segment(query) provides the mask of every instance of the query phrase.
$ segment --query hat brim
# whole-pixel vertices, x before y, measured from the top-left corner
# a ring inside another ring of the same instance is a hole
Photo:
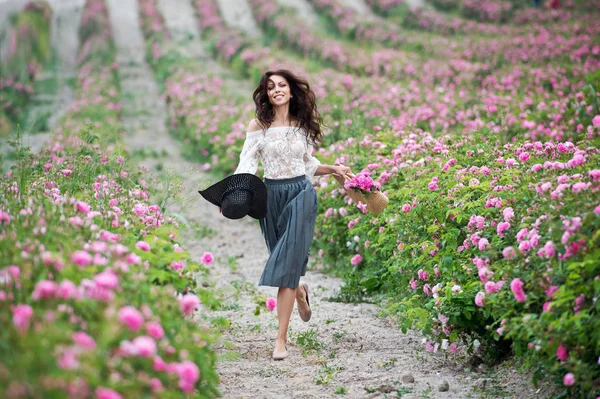
[[[229,192],[239,189],[248,190],[252,195],[252,203],[248,215],[256,219],[261,219],[266,216],[267,208],[267,189],[263,181],[254,174],[246,173],[242,173],[229,176],[214,184],[204,190],[198,191],[205,199],[216,206],[221,207],[223,200]]]

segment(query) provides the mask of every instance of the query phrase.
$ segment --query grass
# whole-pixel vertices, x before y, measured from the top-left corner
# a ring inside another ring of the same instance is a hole
[[[337,388],[336,387],[335,394],[342,394],[344,395],[348,393],[345,387],[342,386]]]
[[[340,372],[338,371],[344,370],[344,366],[336,366],[328,365],[326,361],[322,362],[323,367],[317,371],[317,375],[315,381],[316,385],[328,385],[335,373]]]
[[[298,333],[296,339],[296,344],[302,348],[302,352],[304,356],[310,353],[319,353],[323,347],[323,343],[319,339],[317,335],[318,329],[314,328],[305,332]]]
[[[240,353],[236,351],[228,351],[221,353],[219,356],[219,360],[222,361],[234,361],[239,359],[242,357],[241,353]]]

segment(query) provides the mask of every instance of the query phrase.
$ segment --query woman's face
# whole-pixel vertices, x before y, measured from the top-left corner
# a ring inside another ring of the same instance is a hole
[[[267,86],[267,93],[270,101],[273,106],[280,106],[285,104],[289,102],[291,97],[291,91],[287,81],[284,77],[277,75],[272,75],[269,79]]]

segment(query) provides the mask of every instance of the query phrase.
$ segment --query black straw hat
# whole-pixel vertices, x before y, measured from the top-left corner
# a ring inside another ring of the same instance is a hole
[[[247,215],[259,220],[266,216],[267,206],[267,190],[265,185],[262,180],[253,174],[247,173],[241,173],[229,176],[202,191],[198,191],[204,198],[213,204],[220,207],[223,215],[230,219],[240,219]]]

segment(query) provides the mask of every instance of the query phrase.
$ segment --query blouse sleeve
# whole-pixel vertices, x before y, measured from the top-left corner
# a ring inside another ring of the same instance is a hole
[[[261,130],[256,132],[248,132],[240,155],[240,161],[234,174],[247,173],[256,174],[260,155],[260,142]]]
[[[321,164],[319,160],[312,155],[314,149],[314,145],[310,142],[305,143],[306,150],[304,156],[304,160],[307,178],[312,182],[316,180],[314,175],[319,165]]]

